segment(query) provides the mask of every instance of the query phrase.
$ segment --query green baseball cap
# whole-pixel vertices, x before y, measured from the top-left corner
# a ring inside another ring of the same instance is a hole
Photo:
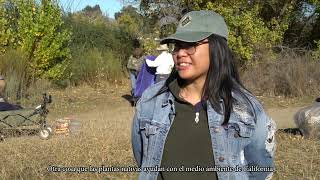
[[[159,43],[164,44],[177,40],[187,42],[197,42],[206,38],[213,34],[215,34],[224,37],[227,41],[228,37],[228,29],[223,17],[217,13],[207,10],[202,10],[198,11],[192,11],[183,16],[179,22],[176,32],[168,37],[161,39]]]

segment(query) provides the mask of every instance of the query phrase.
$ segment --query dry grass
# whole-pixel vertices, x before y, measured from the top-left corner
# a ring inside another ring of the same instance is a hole
[[[46,171],[49,166],[61,166],[72,167],[76,166],[87,167],[114,166],[118,167],[135,166],[131,150],[130,133],[133,110],[127,101],[118,96],[125,94],[122,87],[115,87],[111,89],[106,86],[95,90],[90,87],[86,86],[79,88],[71,88],[63,91],[55,91],[51,92],[55,101],[51,106],[51,114],[49,118],[51,122],[56,118],[70,115],[81,122],[81,129],[80,133],[68,136],[62,135],[55,135],[49,140],[41,140],[36,136],[8,137],[5,142],[0,143],[0,170],[0,179],[134,179],[136,173],[95,173],[91,172],[83,173],[54,173]]]
[[[288,98],[297,97],[302,97],[306,95],[311,96],[319,96],[320,88],[320,73],[319,69],[320,65],[320,60],[314,60],[307,54],[302,56],[298,55],[293,52],[289,53],[284,53],[284,52],[278,55],[277,55],[275,60],[265,59],[256,64],[246,68],[248,69],[243,73],[243,80],[245,85],[252,91],[257,95],[264,96],[272,96],[290,97]],[[264,58],[268,58],[267,56]]]
[[[277,145],[275,165],[276,165],[276,171],[275,175],[273,179],[284,179],[293,180],[297,179],[312,180],[316,180],[320,179],[320,171],[319,173],[320,165],[320,155],[319,157],[320,149],[320,141],[304,139],[303,137],[299,136],[290,135],[283,133],[278,133],[277,136]]]
[[[282,108],[295,107],[299,107],[299,108],[307,106],[314,102],[317,96],[307,95],[306,96],[298,97],[294,97],[290,98],[282,96],[258,96],[258,98],[265,108]]]
[[[124,166],[135,166],[131,150],[130,133],[133,111],[128,102],[121,97],[129,92],[129,87],[110,85],[96,87],[96,89],[86,86],[75,88],[70,88],[63,91],[51,91],[55,102],[50,106],[51,114],[49,118],[52,123],[55,118],[72,115],[81,123],[80,133],[68,136],[60,135],[55,135],[49,140],[41,140],[36,136],[10,137],[4,142],[0,144],[0,179],[137,179],[137,173],[111,172],[96,173],[90,172],[82,173],[50,172],[46,171],[49,166],[80,166],[84,167],[95,166],[115,166],[119,167]],[[320,179],[320,173],[316,170],[320,170],[320,156],[318,156],[320,149],[320,142],[316,141],[308,140],[282,133],[277,135],[277,141],[276,164],[277,170],[273,179]]]

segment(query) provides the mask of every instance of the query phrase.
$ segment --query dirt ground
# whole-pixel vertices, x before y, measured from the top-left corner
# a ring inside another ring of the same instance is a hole
[[[124,118],[129,120],[130,121],[134,114],[134,109],[130,104],[125,98],[119,98],[117,101],[109,99],[110,100],[107,99],[104,103],[100,104],[97,108],[88,112],[78,114],[74,117],[77,119],[90,119],[94,113],[95,116],[98,112],[103,112],[108,117],[113,117],[117,119],[121,115],[123,119],[124,114],[128,115]],[[266,111],[269,116],[275,121],[277,125],[277,129],[293,128],[297,128],[294,122],[294,116],[297,111],[303,108],[303,106],[299,107],[269,107],[265,108]]]
[[[304,107],[289,107],[285,108],[267,108],[266,110],[268,115],[276,122],[278,130],[279,129],[292,128],[296,128],[296,126],[294,122],[294,116],[296,112]]]
[[[68,116],[78,121],[81,125],[77,134],[61,135],[53,135],[51,139],[47,140],[41,140],[36,136],[30,136],[8,137],[5,142],[0,143],[0,179],[136,179],[138,173],[132,172],[105,172],[97,173],[94,169],[91,173],[53,172],[47,169],[53,166],[62,167],[99,167],[103,166],[110,167],[121,167],[136,166],[132,154],[130,136],[132,119],[134,111],[128,100],[129,87],[125,86],[106,85],[98,88],[84,87],[73,88],[61,91],[51,91],[54,101],[49,107],[50,111],[49,122],[54,125],[56,119]],[[277,136],[278,147],[276,155],[276,165],[278,168],[273,179],[296,179],[296,177],[302,177],[302,179],[316,179],[320,178],[320,174],[314,173],[315,169],[319,168],[320,164],[320,159],[318,156],[320,143],[283,134]],[[301,107],[273,107],[268,105],[267,110],[268,114],[276,121],[278,128],[290,128],[295,127],[292,119],[294,114]],[[300,160],[297,152],[304,157],[303,161]],[[296,146],[299,144],[306,144],[302,147]]]

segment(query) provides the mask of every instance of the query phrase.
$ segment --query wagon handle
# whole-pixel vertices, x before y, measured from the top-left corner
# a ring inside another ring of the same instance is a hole
[[[47,108],[47,104],[51,103],[52,102],[52,98],[50,94],[49,96],[45,93],[43,93],[43,102],[41,106],[42,112],[40,114],[44,115],[48,113],[49,112]]]
[[[48,102],[48,104],[52,102],[52,98],[50,94],[49,96],[45,93],[43,93],[43,105],[46,105]]]

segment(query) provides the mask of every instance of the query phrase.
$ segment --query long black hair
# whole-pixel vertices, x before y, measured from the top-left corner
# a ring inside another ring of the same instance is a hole
[[[243,85],[240,80],[238,71],[236,65],[234,56],[231,50],[228,46],[226,39],[218,35],[213,34],[207,38],[209,42],[209,56],[210,62],[208,71],[203,90],[202,98],[207,97],[214,110],[219,113],[224,115],[224,120],[223,125],[227,124],[230,118],[231,112],[232,111],[234,102],[240,99],[235,99],[232,95],[232,93],[239,95],[242,101],[241,103],[245,103],[252,109],[254,114],[255,114],[253,106],[247,95],[251,94]],[[182,82],[177,72],[174,68],[164,85],[157,94],[158,95],[168,90],[168,86],[173,80],[178,79],[178,82]],[[221,107],[220,100],[223,100],[223,107]]]

